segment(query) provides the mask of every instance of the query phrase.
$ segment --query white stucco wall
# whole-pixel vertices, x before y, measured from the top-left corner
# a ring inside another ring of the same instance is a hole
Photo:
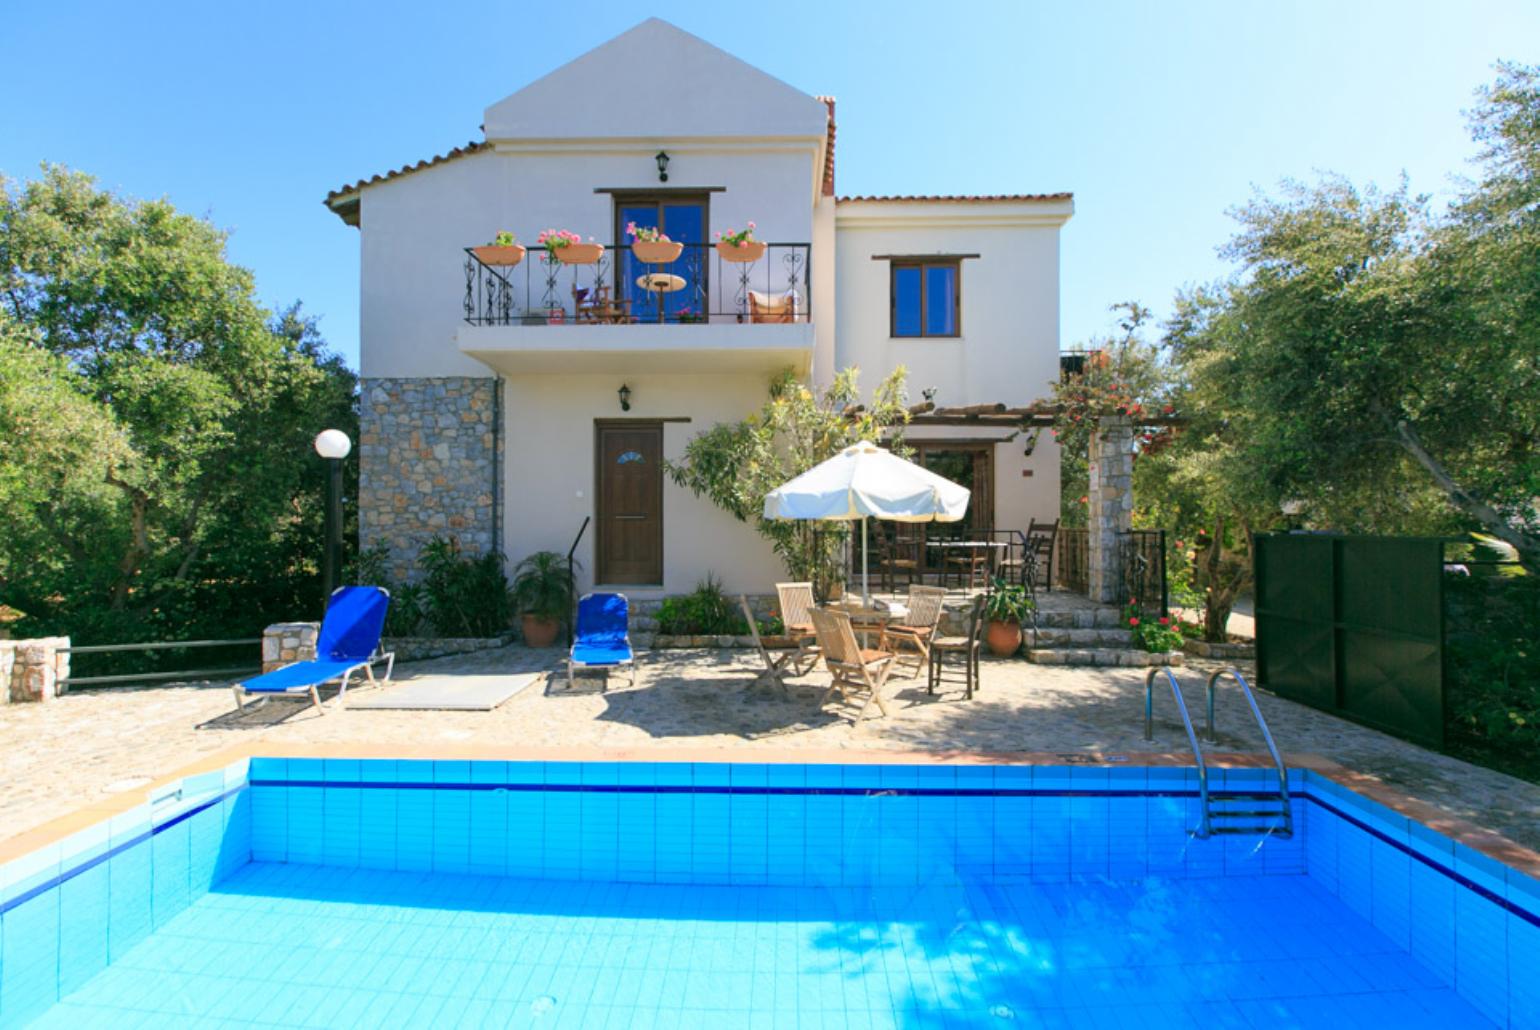
[[[610,244],[613,240],[613,197],[594,188],[659,189],[653,148],[617,148],[553,152],[511,148],[477,153],[363,189],[361,204],[361,370],[364,377],[492,374],[484,365],[460,353],[453,337],[463,323],[464,247],[486,243],[500,230],[512,231],[529,247],[544,228],[562,228]],[[813,146],[725,144],[673,148],[667,187],[725,187],[710,195],[708,234],[755,220],[758,238],[771,242],[812,243],[814,234]],[[814,252],[812,311],[817,323],[824,298],[817,274],[830,256]],[[676,327],[682,341],[699,340],[690,326]],[[524,268],[513,275],[522,290]]]
[[[566,552],[584,517],[594,515],[594,419],[653,419],[689,417],[691,421],[664,424],[664,456],[679,460],[690,438],[717,423],[741,419],[764,404],[769,379],[761,375],[632,375],[623,380],[631,387],[631,412],[621,412],[617,399],[618,379],[611,374],[588,375],[535,375],[511,377],[504,388],[509,430],[506,448],[505,552],[513,562],[538,549]],[[718,577],[729,592],[763,593],[786,574],[766,541],[752,528],[665,479],[663,499],[665,594],[689,592],[709,571]],[[595,527],[591,524],[577,555],[583,566],[578,579],[585,590],[594,584]],[[660,592],[627,587],[626,592],[637,597],[657,596]]]
[[[896,365],[907,366],[910,400],[918,403],[925,388],[935,388],[935,403],[942,408],[991,403],[1022,406],[1048,398],[1059,362],[1059,229],[1073,212],[1071,201],[1011,202],[843,202],[836,211],[836,366],[859,365],[867,390]],[[961,262],[961,336],[954,338],[895,338],[890,336],[890,263],[873,255],[932,255],[978,254]],[[1056,519],[1059,507],[1059,449],[1045,430],[1029,458],[1021,437],[995,448],[996,527],[1026,529],[1031,519]],[[1003,439],[1009,432],[954,427],[913,427],[909,439]]]

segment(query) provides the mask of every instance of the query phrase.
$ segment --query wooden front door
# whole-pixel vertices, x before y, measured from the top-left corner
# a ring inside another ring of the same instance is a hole
[[[662,476],[662,425],[658,423],[601,423],[596,426],[597,498],[597,558],[594,582],[604,584],[662,584],[663,578]]]

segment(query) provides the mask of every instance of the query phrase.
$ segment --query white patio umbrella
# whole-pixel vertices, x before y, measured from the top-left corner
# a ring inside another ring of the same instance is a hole
[[[957,521],[964,517],[971,491],[873,444],[863,440],[768,493],[763,509],[766,518],[795,520],[862,521],[863,602],[869,603],[869,582],[866,523],[868,517],[904,522]]]

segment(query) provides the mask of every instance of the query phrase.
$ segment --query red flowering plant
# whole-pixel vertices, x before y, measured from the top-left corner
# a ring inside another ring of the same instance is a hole
[[[1180,627],[1167,615],[1153,615],[1145,612],[1138,599],[1131,597],[1123,608],[1122,617],[1124,626],[1130,631],[1136,644],[1149,653],[1162,653],[1181,649],[1184,639]]]
[[[1136,302],[1113,305],[1122,335],[1091,341],[1085,345],[1083,358],[1074,371],[1065,370],[1053,385],[1054,417],[1053,438],[1061,445],[1062,516],[1067,526],[1084,526],[1088,521],[1083,489],[1088,483],[1088,451],[1099,420],[1113,415],[1132,419],[1136,432],[1134,458],[1160,450],[1170,442],[1172,431],[1169,426],[1153,427],[1143,424],[1176,414],[1167,398],[1170,392],[1169,367],[1160,361],[1158,348],[1144,338],[1143,328],[1152,314]]]

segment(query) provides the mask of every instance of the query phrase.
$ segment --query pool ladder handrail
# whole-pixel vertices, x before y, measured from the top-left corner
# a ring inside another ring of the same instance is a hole
[[[1217,743],[1215,724],[1215,708],[1216,686],[1219,680],[1227,676],[1232,677],[1241,688],[1260,731],[1279,777],[1278,799],[1281,804],[1283,827],[1278,835],[1287,837],[1292,835],[1292,812],[1288,784],[1288,771],[1254,695],[1252,688],[1238,668],[1232,666],[1216,671],[1208,678],[1206,692],[1206,734],[1210,743]]]
[[[1207,766],[1197,736],[1178,682],[1169,667],[1156,667],[1149,670],[1146,677],[1145,721],[1145,741],[1153,740],[1153,683],[1159,674],[1164,673],[1168,680],[1195,759],[1200,793],[1201,822],[1196,834],[1200,839],[1207,839],[1212,834],[1210,801]]]

